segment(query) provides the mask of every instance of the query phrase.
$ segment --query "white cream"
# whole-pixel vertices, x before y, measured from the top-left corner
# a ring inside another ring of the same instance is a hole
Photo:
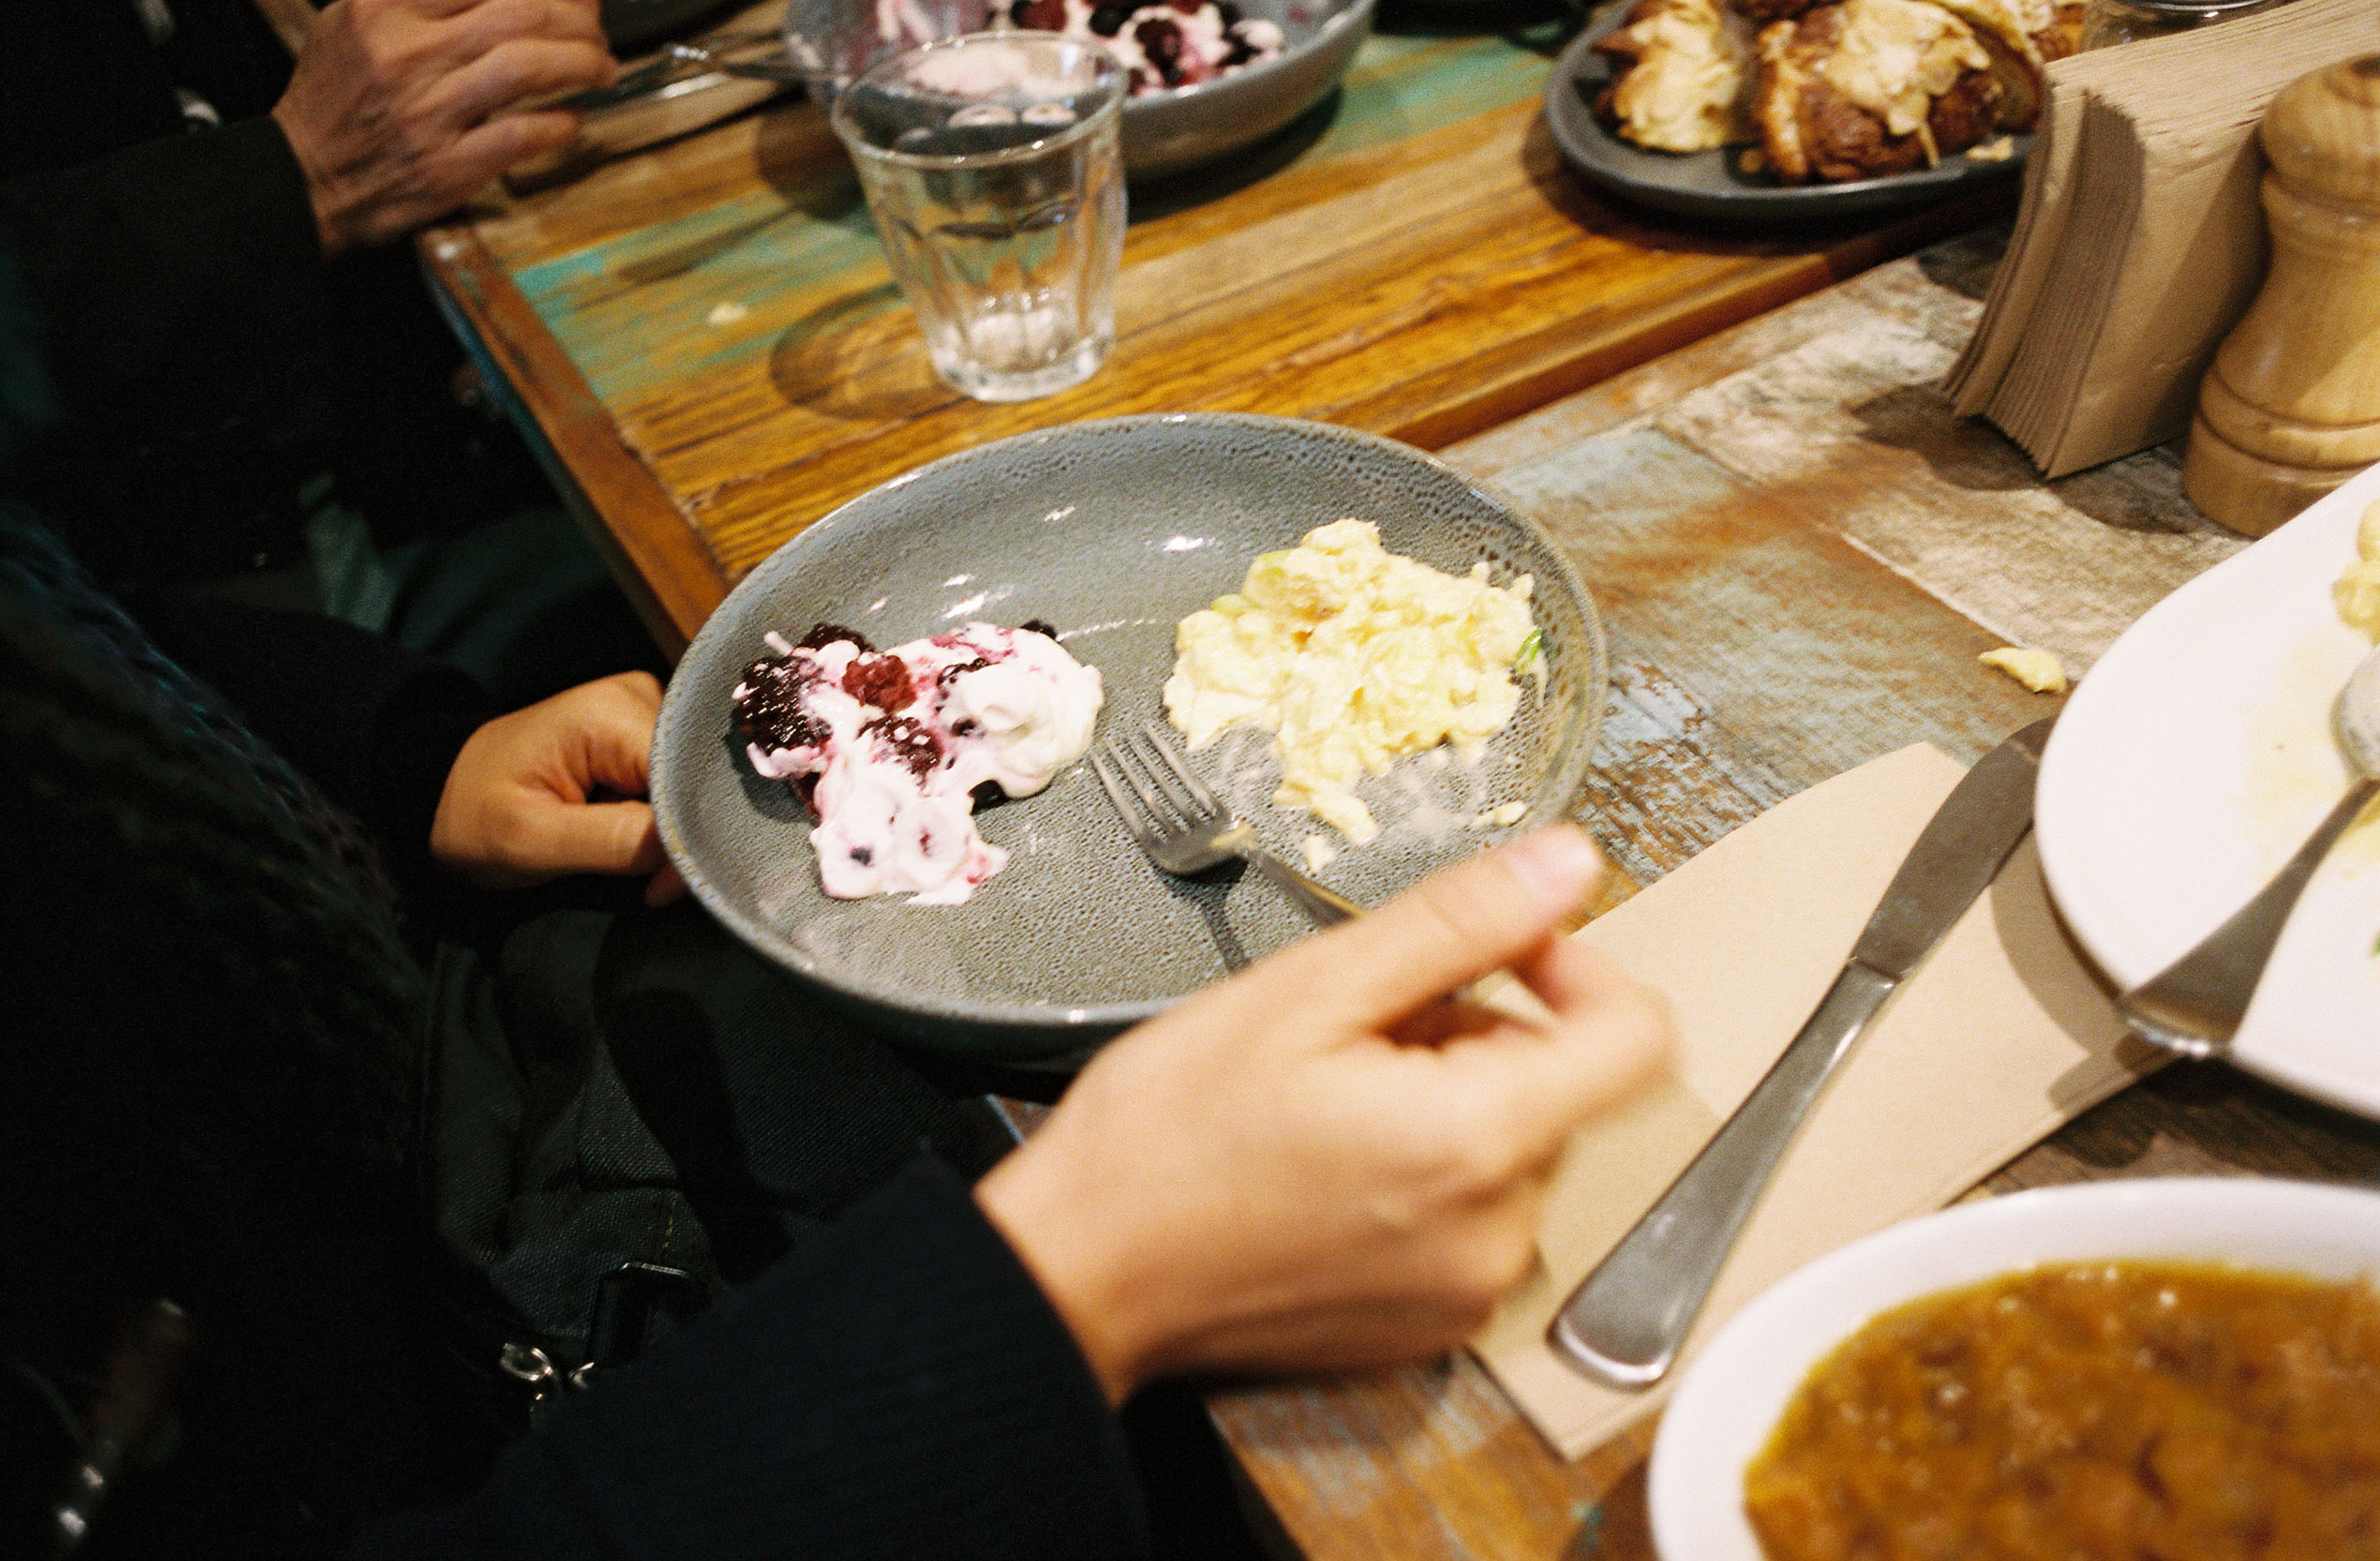
[[[1005,866],[1009,853],[981,839],[972,816],[974,789],[989,781],[1011,798],[1037,793],[1087,748],[1104,696],[1100,676],[1044,635],[972,622],[957,631],[873,654],[840,639],[813,650],[771,641],[797,680],[801,711],[825,732],[821,740],[774,746],[748,741],[746,749],[757,773],[790,781],[817,776],[810,800],[819,818],[811,835],[824,890],[834,899],[910,892],[919,905],[956,904]],[[887,708],[858,698],[844,686],[846,675],[868,654],[896,659],[907,673],[908,695]],[[895,745],[903,739],[931,745],[924,771]],[[739,708],[755,691],[741,682],[734,693]]]

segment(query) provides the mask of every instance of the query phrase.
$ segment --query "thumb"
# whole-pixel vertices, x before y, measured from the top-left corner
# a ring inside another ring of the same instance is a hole
[[[1294,946],[1277,959],[1310,984],[1328,1017],[1366,1027],[1393,1019],[1532,952],[1578,908],[1604,874],[1604,858],[1590,838],[1574,824],[1546,828],[1427,878],[1378,911]]]

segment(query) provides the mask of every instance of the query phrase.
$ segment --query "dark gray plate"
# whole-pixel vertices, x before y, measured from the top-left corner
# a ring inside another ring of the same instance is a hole
[[[748,575],[707,623],[674,675],[656,734],[651,790],[664,844],[698,897],[723,924],[765,955],[934,1047],[955,1053],[1023,1059],[1075,1052],[1308,930],[1262,878],[1224,870],[1195,882],[1166,878],[1146,863],[1083,764],[1068,768],[1042,793],[984,810],[982,833],[1014,853],[1009,866],[960,907],[918,907],[896,898],[839,902],[819,889],[807,815],[782,785],[753,776],[730,729],[730,690],[771,628],[798,636],[821,619],[847,625],[887,647],[977,617],[1006,624],[1045,619],[1078,659],[1101,669],[1107,694],[1099,737],[1159,718],[1178,620],[1239,586],[1251,558],[1350,514],[1378,521],[1389,548],[1451,572],[1487,559],[1498,582],[1531,574],[1548,674],[1475,768],[1445,754],[1412,756],[1358,788],[1384,827],[1381,838],[1344,852],[1320,877],[1359,902],[1373,904],[1504,833],[1472,822],[1488,806],[1522,800],[1525,827],[1563,816],[1578,792],[1603,709],[1606,665],[1600,623],[1574,573],[1543,532],[1429,456],[1388,440],[1323,425],[1243,415],[1126,417],[1017,436],[930,464],[854,501],[810,526]],[[1279,772],[1260,733],[1219,737],[1195,761],[1276,849],[1295,861],[1307,834],[1338,838],[1318,821],[1269,805]]]
[[[1612,62],[1593,51],[1592,43],[1621,25],[1628,6],[1624,3],[1605,7],[1557,59],[1548,82],[1545,103],[1548,128],[1567,162],[1585,178],[1628,200],[1663,212],[1734,225],[1783,224],[1838,217],[1879,214],[1926,204],[2021,170],[2033,139],[2028,133],[2013,136],[2015,154],[2005,160],[1976,162],[1961,154],[1946,158],[1937,166],[1873,180],[1788,187],[1767,173],[1743,174],[1737,162],[1738,146],[1685,155],[1640,149],[1605,127],[1591,106],[1613,77]]]

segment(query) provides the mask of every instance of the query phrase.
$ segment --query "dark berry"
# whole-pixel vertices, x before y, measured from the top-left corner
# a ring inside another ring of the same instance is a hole
[[[851,860],[863,866],[871,865],[873,857],[872,848],[865,845],[852,847],[848,853]]]
[[[1059,638],[1059,631],[1052,625],[1042,620],[1037,618],[1025,621],[1020,626],[1025,631],[1039,634],[1054,641]]]
[[[978,730],[978,723],[970,719],[963,718],[952,724],[950,731],[953,736],[968,736]]]
[[[765,657],[747,667],[743,681],[748,692],[735,702],[734,721],[736,732],[747,742],[766,751],[817,746],[826,742],[830,729],[808,709],[802,697],[810,681],[801,669],[783,659]]]
[[[1018,0],[1012,9],[1012,17],[1018,26],[1053,32],[1064,30],[1066,17],[1065,0]]]
[[[1101,5],[1093,10],[1088,20],[1089,29],[1096,34],[1102,37],[1114,37],[1121,30],[1131,14],[1127,7],[1114,5]]]
[[[938,684],[945,689],[959,675],[991,665],[987,658],[977,656],[965,662],[953,663],[943,668],[937,675]]]
[[[909,669],[895,656],[862,656],[854,659],[844,674],[841,686],[854,698],[889,712],[904,708],[917,697]]]
[[[1217,8],[1219,18],[1227,29],[1238,25],[1244,18],[1244,13],[1240,6],[1228,0],[1218,0]]]
[[[840,625],[820,622],[798,643],[800,647],[812,649],[821,649],[833,643],[845,642],[853,644],[863,653],[872,652],[875,647],[868,638],[857,632]]]
[[[887,717],[871,720],[861,728],[862,736],[873,735],[892,756],[906,766],[921,781],[941,764],[942,753],[941,742],[933,732],[910,717]]]
[[[999,783],[993,780],[987,780],[978,783],[970,790],[970,796],[977,808],[988,807],[1004,799],[1006,794]]]
[[[1152,18],[1135,25],[1133,35],[1149,64],[1170,87],[1181,79],[1180,62],[1184,39],[1178,25],[1162,18]]]
[[[1191,17],[1196,16],[1205,6],[1207,0],[1169,0],[1172,8],[1181,15]]]

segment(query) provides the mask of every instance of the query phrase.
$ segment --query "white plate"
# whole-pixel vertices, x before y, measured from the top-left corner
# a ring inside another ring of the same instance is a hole
[[[2108,1258],[2224,1262],[2336,1280],[2380,1274],[2380,1193],[2298,1182],[2180,1179],[2116,1181],[2034,1192],[1967,1205],[1888,1228],[1811,1264],[1764,1293],[1723,1327],[1688,1370],[1663,1418],[1650,1466],[1648,1494],[1657,1551],[1667,1561],[1761,1561],[1762,1554],[1741,1505],[1744,1470],[1765,1445],[1795,1387],[1828,1352],[1875,1314],[1927,1294],[1976,1282],[2036,1263]]]
[[[2349,785],[2348,768],[2329,732],[2330,702],[2370,644],[2337,617],[2330,587],[2353,559],[2359,517],[2380,494],[2380,466],[2374,466],[2269,536],[2174,592],[2141,618],[2095,666],[2071,697],[2045,753],[2034,823],[2050,892],[2079,941],[2109,977],[2127,989],[2159,973],[2252,897],[2306,837]],[[2304,892],[2234,1042],[2233,1061],[2279,1085],[2380,1119],[2380,825],[2368,820],[2345,835]]]

